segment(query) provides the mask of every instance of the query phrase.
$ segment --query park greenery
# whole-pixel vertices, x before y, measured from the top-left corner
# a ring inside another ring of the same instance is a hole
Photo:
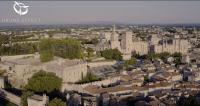
[[[95,75],[89,72],[90,73],[86,73],[88,74],[79,81],[75,83],[79,84],[82,84],[92,82],[102,80]]]
[[[36,73],[28,80],[28,84],[24,87],[28,90],[39,93],[49,93],[59,90],[61,86],[62,80],[62,79],[58,77],[53,73],[47,72],[40,70],[42,71],[40,71]]]
[[[105,58],[106,59],[111,60],[115,60],[119,61],[122,60],[122,53],[117,49],[107,49],[103,51],[101,51],[101,56]]]
[[[55,98],[49,102],[48,106],[66,106],[66,103],[61,100],[62,99]]]
[[[54,56],[58,56],[63,58],[74,59],[78,59],[83,58],[83,50],[82,50],[80,42],[74,39],[66,38],[68,39],[44,39],[40,41],[39,48],[40,54],[40,58],[42,62],[46,62],[52,60]]]

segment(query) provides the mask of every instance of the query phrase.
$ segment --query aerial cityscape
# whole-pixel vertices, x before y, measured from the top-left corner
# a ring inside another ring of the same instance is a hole
[[[158,1],[128,1],[122,2],[110,1],[98,2],[82,1],[72,2],[68,1],[48,2],[53,9],[48,8],[47,4],[42,4],[46,1],[41,1],[39,7],[34,7],[39,1],[19,2],[3,1],[0,5],[1,18],[0,25],[0,106],[200,106],[200,16],[199,12],[200,6],[200,1],[176,1],[167,3],[167,1],[158,2]],[[3,12],[9,5],[15,9],[10,12]],[[141,9],[141,12],[137,12],[133,13],[134,9]],[[68,14],[70,18],[66,18],[67,11],[73,11]],[[66,13],[60,13],[60,10],[66,9]],[[39,16],[33,11],[40,10]],[[49,9],[41,10],[42,7],[46,7]],[[18,12],[16,6],[21,6]],[[74,6],[67,7],[70,3]],[[26,9],[24,13],[21,7]],[[89,11],[84,14],[85,10]],[[53,17],[57,14],[57,18]]]

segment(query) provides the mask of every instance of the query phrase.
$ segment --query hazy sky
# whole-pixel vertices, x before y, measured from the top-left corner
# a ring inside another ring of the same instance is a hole
[[[20,16],[14,12],[13,7],[14,1],[0,1],[0,20],[11,19],[15,18],[22,19],[29,19],[27,18],[36,19],[40,19],[40,22],[35,22],[37,23],[44,24],[48,23],[49,24],[62,24],[77,23],[98,22],[102,21],[126,23],[143,24],[148,24],[169,23],[167,24],[176,23],[200,23],[200,1],[92,1],[36,1],[27,1],[22,3],[30,6],[28,14],[24,16]]]

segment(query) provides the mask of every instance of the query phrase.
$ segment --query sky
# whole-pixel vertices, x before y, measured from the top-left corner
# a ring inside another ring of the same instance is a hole
[[[108,22],[112,22],[130,24],[167,24],[200,23],[200,1],[23,1],[24,4],[29,6],[29,11],[27,15],[21,16],[16,13],[13,8],[14,1],[0,1],[0,24],[3,23],[8,22],[12,23],[11,19],[30,20],[35,20],[33,21],[22,22],[24,23],[45,24],[76,24],[83,23]],[[8,21],[4,21],[7,19]],[[19,23],[21,22],[23,21],[19,21]]]

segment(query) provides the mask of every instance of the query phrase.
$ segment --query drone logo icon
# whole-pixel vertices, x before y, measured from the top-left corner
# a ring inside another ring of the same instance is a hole
[[[28,13],[28,7],[30,6],[27,6],[23,3],[15,1],[14,2],[13,8],[16,13],[20,15],[20,16],[25,15]]]

